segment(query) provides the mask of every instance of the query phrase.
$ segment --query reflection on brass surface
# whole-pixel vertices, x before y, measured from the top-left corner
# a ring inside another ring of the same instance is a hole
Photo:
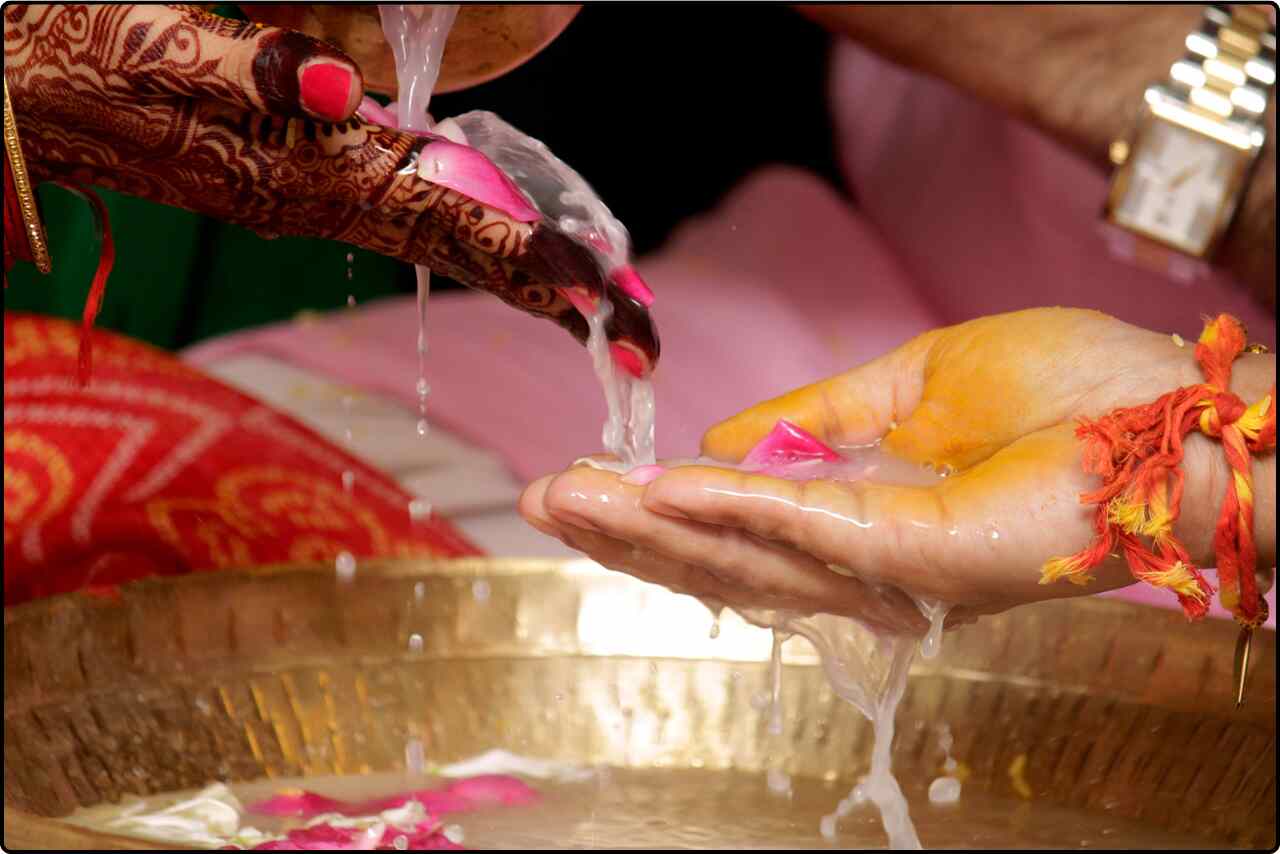
[[[807,642],[794,638],[784,647],[784,735],[768,738],[766,716],[750,699],[766,685],[769,635],[725,615],[718,640],[709,639],[710,614],[695,601],[589,565],[588,562],[478,560],[362,562],[353,584],[339,584],[331,568],[279,568],[144,581],[126,587],[119,601],[68,595],[5,610],[5,770],[6,842],[20,825],[26,841],[38,843],[47,817],[119,797],[197,787],[209,781],[378,772],[402,769],[405,738],[417,735],[433,761],[450,761],[498,747],[529,755],[644,769],[663,767],[754,772],[777,766],[798,777],[847,784],[867,767],[872,733],[865,719],[832,695]],[[1249,705],[1235,711],[1229,663],[1221,654],[1236,630],[1229,622],[1189,625],[1179,614],[1111,601],[1063,600],[1026,607],[947,634],[939,658],[917,663],[897,717],[894,769],[907,786],[937,774],[936,724],[947,722],[956,738],[953,753],[972,770],[965,790],[1009,797],[1008,766],[1021,753],[1036,801],[1141,821],[1149,827],[1247,846],[1275,846],[1275,634],[1256,632]],[[410,653],[407,638],[422,635],[422,653]]]
[[[500,4],[462,5],[447,41],[436,92],[445,93],[464,89],[497,78],[531,59],[562,32],[579,10],[581,5]],[[334,44],[348,53],[360,66],[367,90],[395,97],[398,88],[394,58],[383,34],[376,5],[347,3],[254,3],[241,6],[246,15],[259,23],[292,28]]]

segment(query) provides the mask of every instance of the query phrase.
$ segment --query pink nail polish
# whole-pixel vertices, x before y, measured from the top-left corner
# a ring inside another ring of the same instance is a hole
[[[633,469],[625,474],[621,479],[622,482],[627,484],[644,486],[652,482],[666,472],[665,467],[658,465],[645,465]]]
[[[616,269],[612,273],[612,280],[622,291],[635,299],[642,305],[647,308],[653,304],[655,297],[651,290],[632,266],[627,265]]]
[[[633,376],[640,378],[645,376],[644,362],[636,352],[614,341],[610,346],[610,350],[615,362]]]
[[[350,70],[342,66],[321,62],[316,62],[308,66],[302,71],[300,79],[300,97],[304,108],[317,117],[329,121],[340,121],[346,118],[348,105],[350,101],[353,75]]]

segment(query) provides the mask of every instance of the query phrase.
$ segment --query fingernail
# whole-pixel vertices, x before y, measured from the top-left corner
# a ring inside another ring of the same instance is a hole
[[[554,537],[558,537],[558,531],[554,524],[531,515],[523,517],[526,523],[540,532],[546,535]]]
[[[318,118],[329,121],[340,121],[346,118],[352,94],[351,90],[354,74],[344,66],[322,62],[316,62],[303,69],[300,78],[300,97],[304,108]]]
[[[654,294],[632,266],[627,265],[616,269],[611,274],[612,281],[625,293],[635,299],[643,306],[647,308],[651,306],[655,299]]]
[[[643,500],[644,507],[654,513],[671,518],[688,520],[690,517],[681,510],[660,499],[654,499],[650,495],[646,494]]]
[[[634,377],[641,378],[645,376],[644,363],[639,354],[617,342],[612,342],[609,347],[614,361]]]
[[[581,515],[568,513],[556,513],[557,520],[565,524],[591,532],[600,533],[600,529],[592,522]]]
[[[633,485],[645,486],[652,482],[665,473],[666,469],[659,465],[645,465],[632,469],[621,478],[621,482]]]

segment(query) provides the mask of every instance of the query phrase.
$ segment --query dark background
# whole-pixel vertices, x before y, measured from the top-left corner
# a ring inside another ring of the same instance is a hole
[[[654,250],[676,223],[711,206],[746,173],[763,164],[780,162],[805,166],[834,179],[836,170],[826,99],[827,33],[788,7],[774,4],[608,3],[585,6],[560,37],[529,62],[504,77],[466,91],[434,97],[430,111],[439,118],[475,109],[489,109],[543,142],[585,177],[630,230],[637,252]]]
[[[829,36],[789,7],[774,4],[588,3],[560,37],[525,65],[491,83],[433,99],[430,110],[438,119],[474,109],[489,109],[546,144],[587,179],[631,233],[637,254],[655,249],[678,222],[711,206],[747,173],[769,163],[805,166],[839,185],[826,103]],[[360,302],[415,289],[410,266],[341,244],[296,237],[265,241],[245,229],[105,191],[118,253],[98,324],[173,349],[232,330],[286,319],[305,309],[328,310],[345,305],[350,294]],[[40,190],[55,272],[42,278],[27,264],[12,270],[4,307],[78,318],[97,259],[97,243],[86,204],[48,185]],[[439,278],[432,288],[459,287]],[[240,16],[233,6],[218,11]]]

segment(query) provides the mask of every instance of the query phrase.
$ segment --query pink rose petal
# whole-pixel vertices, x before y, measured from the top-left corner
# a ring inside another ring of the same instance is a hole
[[[342,812],[345,803],[311,792],[296,789],[280,791],[270,798],[247,806],[249,812],[272,816],[309,818],[328,812]]]
[[[636,467],[628,472],[621,478],[622,482],[633,485],[645,486],[652,482],[667,471],[662,465],[645,465]]]
[[[768,473],[776,473],[780,469],[796,463],[817,460],[836,462],[843,459],[839,454],[810,433],[784,419],[780,419],[770,433],[747,454],[743,461],[744,467],[762,470]]]
[[[461,779],[445,787],[447,792],[461,797],[477,805],[491,804],[514,805],[532,803],[538,799],[538,793],[520,779],[508,775],[490,774]]]
[[[371,123],[390,128],[398,128],[398,122],[393,112],[381,106],[376,101],[365,95],[356,111],[356,115],[363,120]]]
[[[432,140],[420,152],[420,174],[428,180],[457,191],[483,204],[501,211],[521,222],[540,221],[541,215],[510,177],[478,150],[452,142],[442,137],[430,134],[422,134]]]
[[[350,805],[348,815],[360,815],[376,813],[402,806],[410,801],[418,801],[430,815],[442,815],[446,813],[466,811],[475,807],[467,798],[452,792],[447,787],[443,790],[423,789],[358,804]]]

